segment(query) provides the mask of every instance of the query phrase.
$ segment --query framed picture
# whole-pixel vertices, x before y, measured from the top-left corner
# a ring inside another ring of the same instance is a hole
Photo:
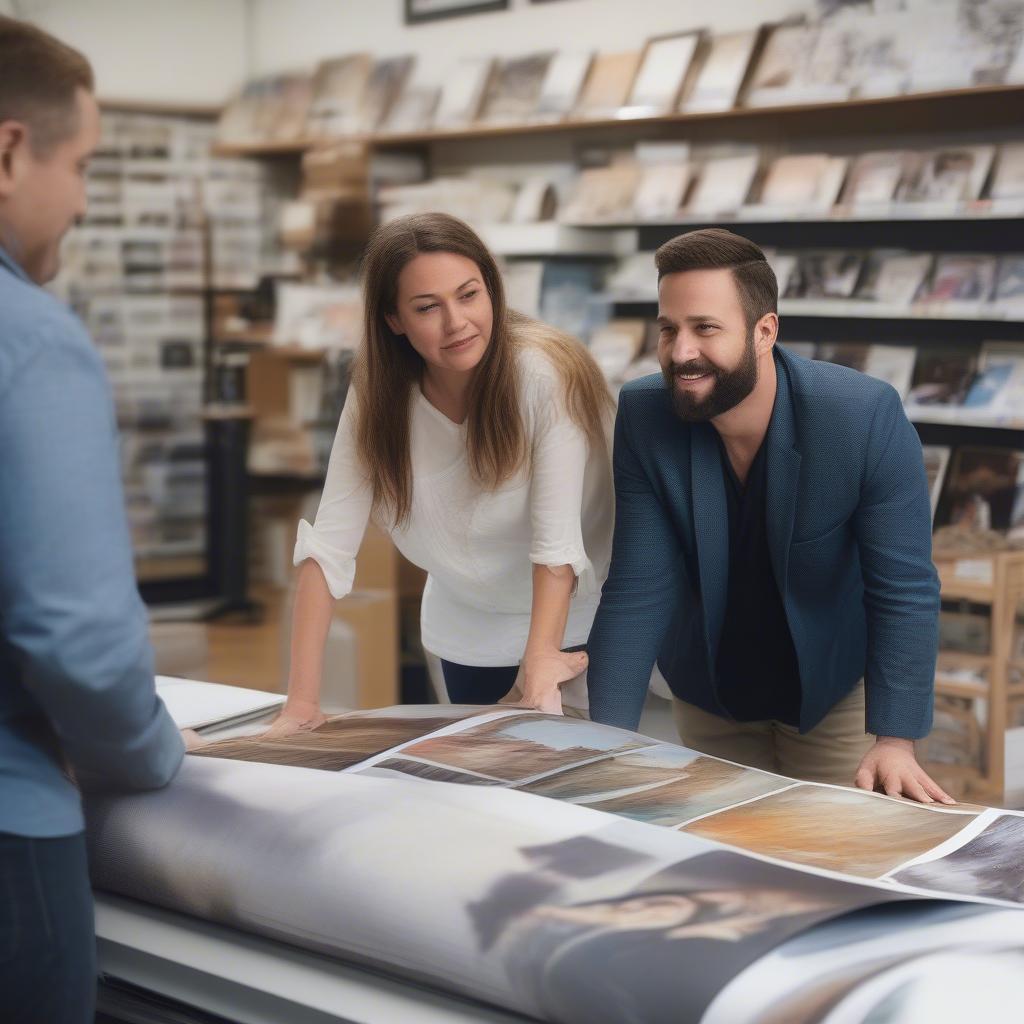
[[[763,34],[763,29],[756,29],[712,37],[706,55],[700,65],[694,85],[688,94],[683,92],[679,109],[688,112],[721,111],[730,109],[735,105],[749,70],[751,60]]]
[[[601,53],[595,57],[574,109],[575,116],[578,120],[615,118],[625,104],[640,65],[641,54],[638,50],[618,53]]]
[[[535,112],[543,85],[553,57],[553,53],[543,53],[502,61],[491,77],[488,90],[483,102],[481,120],[490,124],[513,124],[526,122]]]
[[[651,38],[645,46],[638,71],[632,84],[624,112],[634,116],[645,116],[665,113],[674,109],[694,64],[694,58],[705,39],[704,33],[700,31],[691,31],[677,34]]]
[[[405,24],[416,24],[469,14],[506,10],[509,6],[509,0],[405,0]]]
[[[552,121],[559,120],[568,115],[576,103],[590,70],[593,60],[593,54],[589,51],[567,51],[557,53],[550,62],[538,99],[534,119],[540,121]]]
[[[464,57],[454,63],[442,87],[434,118],[434,127],[447,128],[466,126],[476,120],[494,68],[494,59],[489,57]]]

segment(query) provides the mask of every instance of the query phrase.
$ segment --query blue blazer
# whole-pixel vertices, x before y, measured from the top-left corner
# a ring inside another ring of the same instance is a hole
[[[868,733],[917,739],[931,730],[939,602],[939,582],[931,557],[931,513],[920,442],[892,386],[845,367],[804,359],[775,347],[778,391],[765,442],[767,479],[766,514],[771,558],[798,659],[802,691],[800,731],[810,731],[864,676]],[[717,696],[713,669],[726,608],[729,550],[725,481],[715,429],[710,423],[684,423],[675,415],[661,374],[629,382],[621,391],[614,443],[616,522],[610,571],[589,641],[590,711],[595,721],[636,728],[655,659],[676,697],[728,718]]]

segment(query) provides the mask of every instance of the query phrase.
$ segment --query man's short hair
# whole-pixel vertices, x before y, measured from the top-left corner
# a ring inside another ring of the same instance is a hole
[[[721,228],[708,228],[689,232],[669,240],[656,251],[655,258],[659,281],[668,274],[707,269],[729,269],[735,281],[749,329],[767,313],[777,313],[778,299],[777,279],[761,248],[747,239]]]
[[[11,119],[28,125],[32,148],[36,155],[44,156],[56,145],[74,134],[78,126],[76,95],[78,88],[92,93],[94,86],[93,71],[87,59],[79,52],[38,28],[23,21],[0,16],[0,124]]]

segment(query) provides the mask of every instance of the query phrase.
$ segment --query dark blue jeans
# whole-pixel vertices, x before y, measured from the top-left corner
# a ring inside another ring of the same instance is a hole
[[[84,835],[39,839],[0,833],[0,1019],[21,1024],[93,1024],[96,982],[96,955],[93,904],[87,866]]]
[[[515,682],[520,666],[484,667],[467,666],[442,660],[441,662],[447,693],[452,704],[495,704],[508,694]],[[577,646],[566,649],[572,653],[585,650],[585,646]]]
[[[441,660],[446,689],[450,700],[454,704],[495,704],[508,694],[515,682],[518,672],[518,666],[502,667],[480,667],[468,666]]]

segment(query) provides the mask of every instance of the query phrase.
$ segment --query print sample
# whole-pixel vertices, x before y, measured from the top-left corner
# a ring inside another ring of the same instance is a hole
[[[945,841],[966,826],[974,816],[938,811],[917,804],[886,799],[866,793],[827,787],[801,785],[706,818],[685,827],[688,832],[756,853],[805,865],[874,879]]]
[[[1024,816],[1004,815],[999,817],[978,835],[953,852],[938,859],[916,864],[898,871],[892,877],[902,884],[967,896],[997,899],[1024,904]]]

